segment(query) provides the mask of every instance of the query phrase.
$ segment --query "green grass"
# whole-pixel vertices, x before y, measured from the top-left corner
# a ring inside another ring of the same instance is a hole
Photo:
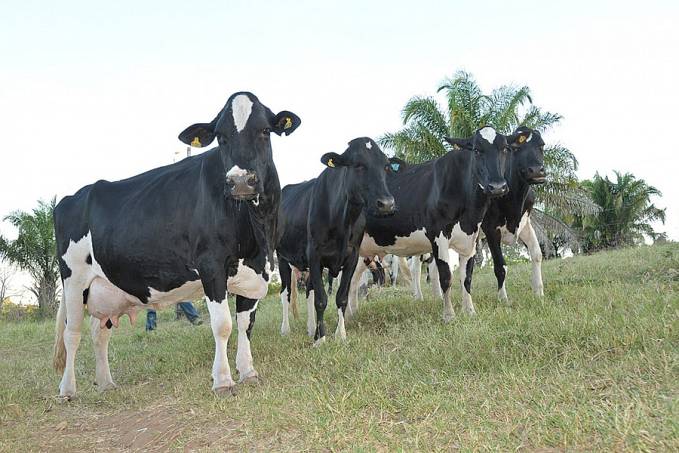
[[[412,300],[410,288],[372,290],[367,301],[362,301],[359,315],[347,323],[348,340],[340,343],[331,336],[322,348],[312,348],[306,333],[305,303],[300,303],[300,319],[291,323],[293,332],[287,340],[280,335],[280,303],[275,295],[261,301],[252,341],[253,358],[265,382],[258,386],[240,386],[238,397],[223,399],[212,395],[210,376],[214,347],[209,322],[198,328],[172,318],[171,310],[159,313],[158,331],[145,333],[142,316],[134,327],[125,322],[115,331],[110,344],[110,364],[118,390],[100,393],[94,385],[94,359],[89,331],[84,332],[76,363],[79,396],[71,403],[57,402],[59,378],[51,370],[54,322],[0,325],[0,451],[48,451],[482,451],[577,452],[594,451],[679,451],[679,243],[658,247],[645,247],[544,262],[545,298],[534,297],[530,291],[530,264],[510,265],[507,286],[510,305],[497,301],[495,280],[490,266],[476,271],[472,288],[478,316],[459,315],[450,325],[442,322],[442,301],[434,298],[425,284],[425,301]],[[326,311],[328,332],[335,332],[336,309]],[[236,334],[229,346],[230,363],[235,373]],[[457,312],[460,306],[459,281],[452,294]]]

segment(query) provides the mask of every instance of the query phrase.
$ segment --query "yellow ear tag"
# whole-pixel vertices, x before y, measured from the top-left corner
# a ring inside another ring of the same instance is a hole
[[[333,163],[332,159],[329,159],[327,165],[332,168],[335,168],[335,164]]]
[[[195,136],[194,141],[192,141],[190,145],[193,147],[200,148],[202,147],[202,144],[200,142],[198,137],[196,137]]]
[[[526,137],[524,136],[520,136],[519,139],[519,143],[523,143],[526,139]]]
[[[288,128],[292,127],[292,123],[290,118],[286,118],[286,122],[284,126],[284,129],[290,129]]]

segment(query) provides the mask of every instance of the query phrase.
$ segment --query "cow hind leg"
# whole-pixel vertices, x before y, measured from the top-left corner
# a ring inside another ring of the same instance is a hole
[[[107,327],[101,328],[99,319],[90,315],[90,329],[94,348],[96,364],[96,377],[94,383],[102,391],[111,390],[117,388],[112,379],[108,359],[108,345],[113,330]]]
[[[239,374],[239,383],[260,383],[260,378],[253,365],[250,344],[250,338],[255,321],[255,317],[258,304],[258,300],[246,298],[242,296],[236,296],[236,304],[238,335],[238,347],[236,359],[236,367]]]
[[[418,255],[411,258],[411,263],[410,268],[414,292],[414,296],[416,299],[423,300],[423,297],[421,289],[421,268],[422,264]]]
[[[462,286],[462,306],[463,312],[470,314],[476,314],[472,300],[471,293],[471,285],[474,262],[473,255],[465,257],[460,256],[460,263],[459,267],[460,273],[460,279]]]
[[[440,281],[440,274],[438,268],[437,262],[432,260],[433,261],[426,266],[428,266],[429,274],[431,278],[431,282],[433,291],[435,297],[439,297],[439,298],[443,297],[443,293]]]
[[[361,278],[367,267],[363,259],[359,258],[351,279],[348,294],[348,299],[347,308],[344,314],[347,320],[358,313],[358,295]]]
[[[232,378],[227,356],[227,349],[228,339],[232,330],[232,320],[226,295],[222,300],[218,302],[213,301],[208,297],[206,297],[215,344],[215,356],[212,373],[213,385],[212,389],[217,395],[224,396],[230,396],[235,394],[235,383]]]
[[[282,335],[286,337],[290,334],[289,315],[290,298],[292,293],[292,270],[287,262],[279,256],[279,265],[281,280],[281,293],[280,293],[282,308],[282,320],[281,331]]]

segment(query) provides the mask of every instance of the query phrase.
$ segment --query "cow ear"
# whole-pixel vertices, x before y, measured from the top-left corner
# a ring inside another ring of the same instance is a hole
[[[201,147],[208,146],[215,139],[214,126],[212,123],[197,123],[184,130],[179,136],[179,140],[188,145],[199,148]]]
[[[348,162],[340,155],[336,153],[333,152],[324,154],[321,158],[321,162],[325,165],[330,168],[336,168],[348,165]]]
[[[456,147],[456,149],[466,149],[471,150],[473,147],[473,137],[467,138],[458,138],[444,137],[445,140]]]
[[[284,132],[286,136],[291,134],[301,123],[301,121],[299,117],[293,113],[288,111],[282,111],[273,118],[271,123],[271,127],[273,132],[280,136],[281,136]]]
[[[394,157],[390,158],[389,159],[390,164],[388,167],[389,171],[393,173],[397,173],[402,172],[405,170],[406,164],[404,161],[398,158]]]
[[[507,138],[507,142],[510,147],[516,148],[520,147],[524,144],[532,139],[532,131],[528,130],[523,130],[519,132],[516,132]]]

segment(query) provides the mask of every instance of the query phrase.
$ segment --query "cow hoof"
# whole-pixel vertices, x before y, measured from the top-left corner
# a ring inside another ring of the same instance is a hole
[[[241,384],[250,385],[255,385],[255,386],[259,385],[263,383],[263,379],[255,372],[254,374],[241,379],[240,379],[239,383]]]
[[[320,338],[314,342],[313,347],[315,348],[319,347],[325,343],[325,337],[322,337]]]
[[[99,387],[99,390],[102,392],[110,390],[114,390],[117,389],[117,385],[112,382],[110,382],[106,384],[100,386],[97,382],[98,381],[94,381],[93,384]]]
[[[213,388],[213,391],[217,396],[222,397],[230,398],[231,397],[235,397],[237,393],[235,384],[231,386],[223,386],[215,388]]]
[[[453,321],[455,318],[455,314],[452,310],[451,312],[444,312],[443,317],[445,323],[449,323]]]
[[[75,399],[75,395],[69,395],[71,394],[67,395],[59,395],[57,399],[58,402],[61,403],[71,402]]]

